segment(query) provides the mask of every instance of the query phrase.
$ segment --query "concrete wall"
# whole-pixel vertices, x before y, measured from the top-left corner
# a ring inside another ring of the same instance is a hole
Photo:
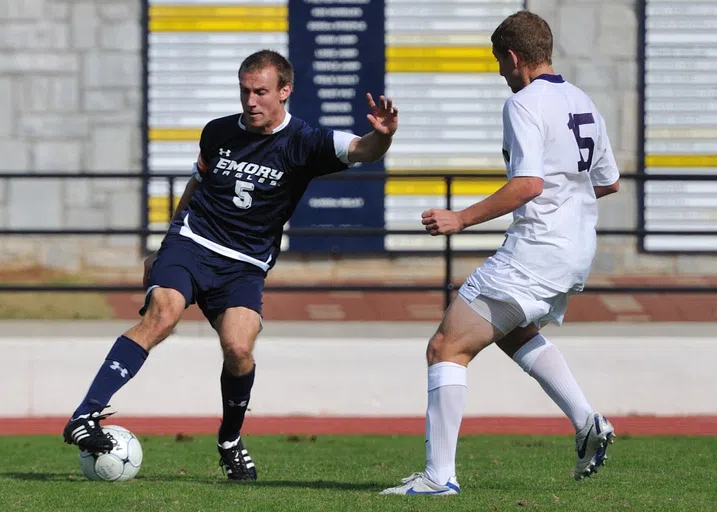
[[[37,172],[138,172],[141,168],[142,144],[142,95],[140,2],[136,0],[91,1],[73,0],[3,0],[0,6],[0,171]],[[62,180],[0,180],[0,226],[7,228],[134,228],[140,225],[140,187],[129,180],[88,180],[71,182]],[[7,265],[37,264],[74,270],[84,266],[134,266],[138,257],[138,238],[129,237],[69,239],[65,237],[12,239],[3,236],[0,240],[0,261]]]
[[[258,371],[251,404],[253,415],[370,416],[424,416],[426,406],[426,382],[425,351],[426,337],[316,338],[262,336],[255,351]],[[713,370],[717,347],[710,337],[577,335],[554,337],[577,377],[593,407],[609,416],[717,414],[717,394],[705,391],[717,388],[717,375]],[[4,337],[0,337],[0,389],[9,390],[0,402],[0,417],[65,416],[81,400],[110,344],[111,337]],[[140,373],[111,400],[112,408],[128,416],[220,416],[221,401],[218,376],[221,370],[221,353],[215,337],[173,336],[154,351]],[[534,381],[496,347],[491,345],[469,366],[466,416],[561,416],[561,412]]]
[[[99,172],[141,170],[141,33],[139,0],[2,0],[0,8],[0,171],[86,171]],[[635,172],[638,138],[637,0],[528,0],[527,7],[547,18],[555,33],[555,67],[569,80],[586,89],[606,117],[612,142],[623,172]],[[122,180],[64,182],[60,180],[27,181],[23,180],[0,181],[0,226],[7,228],[130,228],[140,226],[140,184]],[[138,272],[140,262],[138,237],[76,237],[0,238],[0,259],[6,267],[38,264],[68,270],[92,269]],[[602,238],[593,272],[611,274],[628,272],[715,273],[717,268],[711,258],[694,256],[667,257],[637,254],[636,241],[627,237]],[[636,228],[636,190],[628,181],[618,195],[603,200],[601,227]],[[389,274],[405,264],[405,259],[384,267]],[[341,262],[323,265],[330,273]]]

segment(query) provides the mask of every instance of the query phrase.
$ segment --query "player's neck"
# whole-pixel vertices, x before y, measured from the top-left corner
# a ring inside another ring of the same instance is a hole
[[[287,114],[286,110],[282,110],[280,114],[270,123],[266,125],[257,127],[252,127],[246,124],[244,124],[246,130],[252,133],[260,134],[265,135],[272,134],[274,130],[283,124],[286,118]]]
[[[545,65],[540,65],[533,69],[528,70],[526,78],[527,78],[529,84],[533,81],[538,77],[545,74],[550,75],[554,75],[556,74],[551,64],[543,64]]]

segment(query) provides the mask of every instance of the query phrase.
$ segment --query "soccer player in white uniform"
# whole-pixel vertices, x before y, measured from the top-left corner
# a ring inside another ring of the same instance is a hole
[[[512,212],[514,217],[502,247],[467,278],[428,345],[428,402],[426,424],[426,470],[404,479],[401,485],[384,490],[383,494],[418,494],[447,495],[461,492],[455,473],[456,445],[466,397],[467,365],[481,350],[494,342],[542,386],[576,428],[577,463],[574,473],[576,480],[592,474],[605,461],[607,445],[613,440],[614,429],[607,419],[591,408],[562,355],[538,330],[547,323],[562,324],[569,295],[583,290],[596,249],[597,199],[619,190],[619,174],[603,120],[589,96],[554,72],[551,62],[553,40],[550,28],[541,17],[524,10],[505,19],[492,35],[493,52],[499,63],[500,73],[515,94],[506,101],[503,111],[503,151],[509,182],[490,197],[461,211],[432,209],[422,213],[424,227],[432,236],[449,235]]]

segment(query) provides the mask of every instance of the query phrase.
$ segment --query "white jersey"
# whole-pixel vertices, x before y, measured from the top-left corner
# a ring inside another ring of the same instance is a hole
[[[587,279],[596,248],[597,200],[592,186],[612,186],[620,177],[608,138],[604,120],[589,97],[582,91],[558,75],[541,75],[530,84],[507,100],[503,110],[503,151],[509,180],[518,177],[538,177],[544,180],[543,193],[515,211],[503,245],[496,253],[495,258],[516,267],[542,284],[560,292],[577,291],[582,289]]]

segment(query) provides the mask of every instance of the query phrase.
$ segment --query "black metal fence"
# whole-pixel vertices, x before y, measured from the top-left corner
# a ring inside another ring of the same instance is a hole
[[[483,251],[458,251],[453,248],[452,240],[453,236],[478,236],[504,234],[504,230],[483,230],[479,231],[465,231],[456,235],[444,237],[444,245],[441,251],[444,261],[444,275],[441,284],[429,285],[412,284],[408,285],[275,285],[267,286],[266,290],[287,292],[328,291],[415,292],[442,291],[447,305],[458,285],[454,282],[453,259],[456,254],[472,253],[486,255]],[[167,179],[169,187],[169,217],[173,216],[175,199],[173,183],[177,180],[186,180],[187,176],[173,173],[66,173],[44,173],[28,174],[10,173],[0,173],[0,180],[21,179],[63,179],[71,180],[86,179],[101,180],[136,179],[142,182],[143,199],[141,203],[143,224],[148,226],[148,179]],[[461,174],[457,175],[417,173],[392,174],[349,172],[319,178],[331,180],[442,179],[446,186],[446,208],[451,209],[453,200],[452,187],[456,179],[505,179],[505,174]],[[166,230],[152,230],[142,227],[130,229],[86,229],[64,228],[52,229],[4,228],[0,229],[0,236],[58,236],[137,235],[144,243],[149,235],[163,235]],[[64,285],[0,284],[0,292],[141,292],[141,286],[113,285]],[[284,234],[291,237],[306,236],[353,236],[426,235],[425,230],[389,230],[381,228],[289,228]],[[588,293],[717,293],[717,287],[713,286],[589,286],[584,290]],[[717,238],[717,231],[645,230],[641,209],[638,209],[637,229],[598,229],[598,236],[644,237],[650,235],[678,236],[713,235]],[[643,186],[646,181],[717,181],[717,175],[695,174],[668,175],[639,173],[622,175],[621,181],[631,180],[638,182],[636,203],[642,206]],[[426,250],[419,254],[431,255],[437,252]]]

